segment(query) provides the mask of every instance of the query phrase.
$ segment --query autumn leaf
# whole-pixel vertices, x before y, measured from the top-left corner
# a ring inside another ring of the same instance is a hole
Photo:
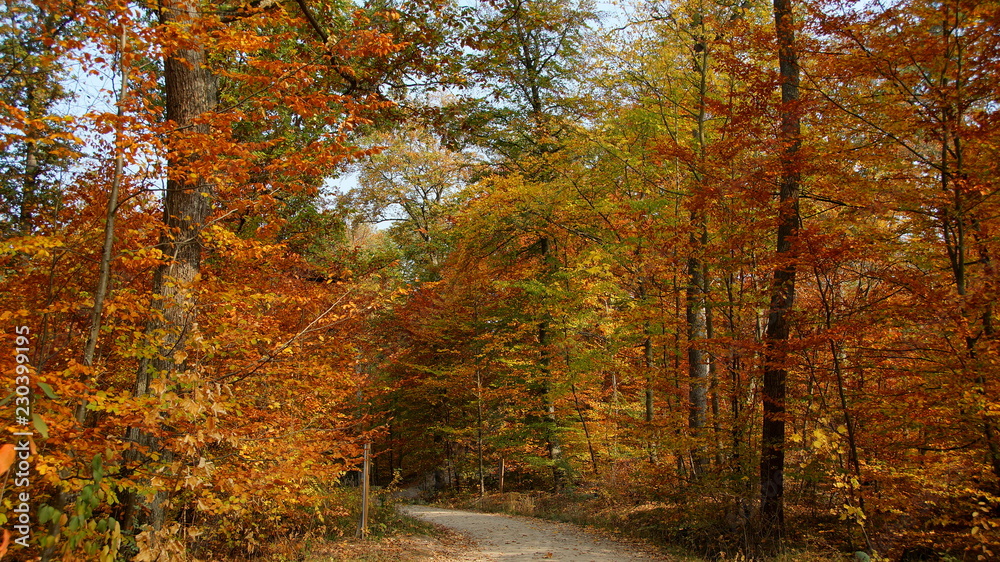
[[[0,447],[0,473],[5,473],[14,463],[16,459],[15,447],[11,444],[5,444]]]

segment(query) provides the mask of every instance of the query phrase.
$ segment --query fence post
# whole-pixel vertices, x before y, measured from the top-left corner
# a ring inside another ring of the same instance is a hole
[[[369,490],[370,453],[370,443],[364,443],[364,450],[361,488],[362,486],[362,503],[361,518],[357,534],[357,537],[363,539],[367,537],[368,533]]]

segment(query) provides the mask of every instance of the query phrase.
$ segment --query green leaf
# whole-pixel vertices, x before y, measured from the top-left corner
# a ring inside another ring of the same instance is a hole
[[[59,398],[55,393],[51,386],[44,382],[37,382],[38,385],[43,391],[47,397],[53,400],[58,400]]]
[[[47,424],[41,417],[38,413],[32,413],[32,421],[35,428],[42,436],[42,437],[47,439],[49,437]]]
[[[93,496],[93,489],[90,485],[82,487],[79,497],[79,504],[86,506],[89,503]]]
[[[92,463],[92,473],[95,483],[100,483],[101,479],[102,479],[104,474],[103,469],[103,460],[100,454],[94,456]]]

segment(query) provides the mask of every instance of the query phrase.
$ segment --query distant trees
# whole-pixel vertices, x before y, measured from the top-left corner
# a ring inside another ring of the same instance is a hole
[[[417,128],[394,134],[383,133],[369,140],[380,147],[382,151],[360,167],[357,187],[343,203],[357,219],[374,224],[389,223],[392,237],[404,253],[405,267],[414,278],[431,281],[438,277],[441,264],[449,249],[449,216],[455,212],[458,194],[465,186],[473,171],[474,158],[467,152],[456,152],[448,149],[426,129]]]
[[[513,469],[535,485],[553,462],[563,467],[571,483],[607,473],[655,481],[696,496],[700,485],[729,494],[732,512],[755,504],[753,549],[773,550],[787,535],[785,503],[831,501],[859,548],[883,552],[897,548],[900,519],[890,513],[911,489],[904,480],[925,482],[958,458],[979,458],[969,483],[992,471],[995,430],[991,412],[993,339],[990,218],[992,184],[978,164],[992,150],[993,96],[989,80],[992,9],[976,1],[858,8],[819,2],[757,6],[696,2],[650,5],[609,40],[587,34],[588,8],[528,2],[484,7],[467,68],[488,83],[449,109],[465,118],[447,134],[478,146],[484,160],[451,212],[449,251],[440,259],[439,282],[412,286],[393,320],[423,324],[424,314],[454,321],[391,343],[420,350],[420,360],[395,361],[383,350],[386,368],[406,380],[422,371],[434,387],[464,388],[487,356],[452,344],[491,335],[490,357],[502,361],[504,375],[482,380],[511,399],[531,396],[531,369],[545,385],[545,416],[548,462]],[[450,395],[450,422],[425,422],[452,440],[448,465],[472,470],[485,442],[487,460],[506,456],[499,442],[458,436],[479,409],[534,408],[532,402],[493,404],[473,393]],[[964,509],[974,495],[925,492],[951,506],[934,513]],[[447,296],[482,301],[477,318],[490,318],[487,329]],[[940,425],[913,413],[928,408],[950,421]],[[530,416],[519,421],[526,437],[542,427]],[[533,36],[534,14],[550,13],[547,24]],[[980,534],[980,515],[962,520]],[[583,88],[573,79],[585,74],[592,86]],[[975,545],[952,534],[949,544]],[[393,447],[414,446],[402,436]],[[885,495],[890,481],[899,495]]]
[[[59,113],[58,105],[67,102],[70,96],[62,82],[67,76],[66,46],[79,40],[79,25],[67,14],[46,4],[16,1],[5,4],[0,15],[5,32],[0,40],[0,87],[4,100],[0,105],[0,124],[3,128],[0,182],[0,227],[5,235],[30,233],[36,221],[42,217],[49,218],[53,209],[60,205],[58,176],[74,153],[75,144],[71,129]]]

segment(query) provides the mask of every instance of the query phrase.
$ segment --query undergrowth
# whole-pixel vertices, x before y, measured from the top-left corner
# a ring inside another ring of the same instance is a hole
[[[319,562],[360,561],[375,562],[399,560],[400,551],[395,542],[399,537],[410,536],[436,537],[442,532],[434,526],[401,513],[397,508],[399,502],[397,480],[388,486],[370,489],[369,501],[368,534],[364,539],[357,536],[361,514],[361,488],[332,486],[326,491],[324,504],[302,515],[312,522],[310,527],[301,529],[299,533],[267,545],[257,553],[240,559],[267,562],[289,562],[306,560]]]

